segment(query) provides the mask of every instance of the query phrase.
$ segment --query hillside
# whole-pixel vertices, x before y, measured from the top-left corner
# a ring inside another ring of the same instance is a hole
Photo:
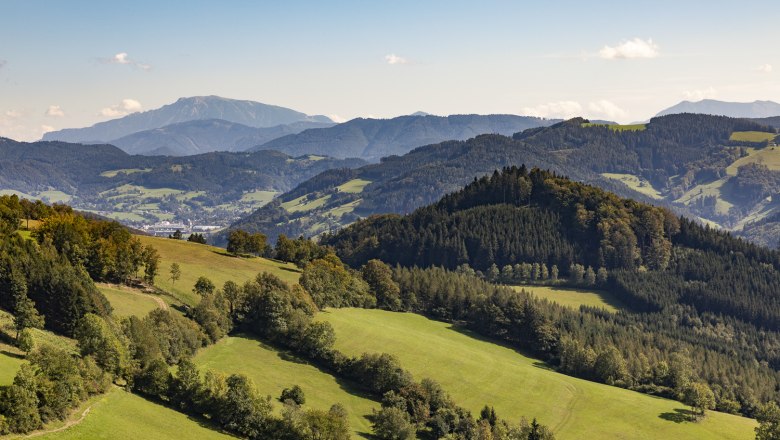
[[[418,148],[404,155],[385,158],[378,164],[373,164],[350,170],[332,170],[318,175],[279,197],[275,201],[234,223],[231,227],[263,232],[273,238],[282,233],[291,236],[305,235],[314,236],[349,224],[360,218],[379,213],[407,213],[467,184],[476,178],[505,166],[527,163],[558,171],[578,180],[596,182],[601,186],[641,199],[645,196],[595,173],[575,167],[566,167],[556,156],[548,154],[531,144],[522,143],[500,135],[483,135],[466,141],[450,141]]]
[[[317,156],[292,157],[273,151],[263,151],[252,153],[210,153],[186,157],[130,156],[114,146],[71,144],[60,142],[23,143],[0,138],[0,188],[55,202],[68,202],[78,209],[92,211],[130,223],[151,223],[162,220],[192,221],[196,223],[226,225],[242,212],[250,212],[268,202],[274,194],[291,189],[300,182],[332,168],[356,167],[365,163],[359,159],[339,160]]]
[[[330,127],[332,123],[304,121],[270,127],[253,127],[218,119],[201,119],[192,121],[181,122],[150,130],[137,132],[108,142],[131,154],[166,156],[184,156],[205,153],[215,151],[243,151],[249,148],[289,134],[295,134],[307,129]]]
[[[361,217],[387,212],[406,213],[433,201],[478,177],[509,165],[538,166],[628,197],[669,207],[679,214],[697,218],[723,228],[738,231],[746,224],[771,216],[778,208],[771,196],[778,191],[777,181],[780,174],[780,149],[771,145],[777,134],[775,129],[753,121],[706,115],[672,115],[654,119],[638,129],[588,123],[578,118],[551,126],[526,130],[508,139],[498,135],[482,136],[463,142],[447,142],[419,148],[403,156],[387,158],[380,162],[349,171],[329,171],[313,178],[247,217],[235,223],[233,227],[260,230],[274,237],[277,233],[314,235],[346,225]],[[770,236],[753,235],[760,242],[773,242]],[[344,185],[352,185],[351,191],[344,191]]]
[[[282,137],[254,148],[253,151],[264,149],[278,150],[292,155],[315,154],[340,158],[357,157],[376,162],[383,157],[404,154],[417,147],[449,140],[465,140],[481,134],[496,134],[509,135],[529,128],[550,125],[558,121],[531,117],[508,115],[455,115],[444,117],[428,115],[420,116],[411,115],[388,119],[370,119],[358,118],[329,128],[305,130],[299,134]]]
[[[585,431],[590,438],[697,439],[750,439],[755,422],[749,419],[718,413],[711,413],[700,423],[678,422],[687,409],[682,404],[567,376],[547,369],[536,360],[507,347],[491,343],[469,332],[446,323],[432,321],[418,315],[359,309],[337,309],[321,313],[319,317],[333,325],[337,336],[336,346],[346,354],[356,355],[365,352],[388,352],[398,357],[403,365],[418,377],[429,377],[441,383],[459,403],[476,414],[488,401],[500,416],[513,420],[528,414],[537,414],[541,422],[551,427],[559,440],[580,439]],[[362,337],[347,337],[358,334]]]
[[[304,121],[328,123],[332,122],[329,118],[322,116],[308,116],[303,113],[282,107],[269,105],[253,101],[228,99],[215,96],[199,96],[179,99],[175,102],[153,110],[131,114],[118,119],[98,123],[90,127],[59,130],[44,134],[43,140],[48,141],[56,140],[77,143],[103,143],[135,133],[183,122],[206,119],[219,119],[252,127],[270,127]]]
[[[763,118],[775,116],[780,116],[780,104],[772,101],[736,102],[728,102],[708,99],[697,101],[683,101],[662,111],[658,112],[656,116],[662,116],[671,114],[688,113],[693,113],[745,118]]]
[[[291,283],[297,282],[300,272],[295,265],[257,257],[253,258],[240,258],[229,255],[224,249],[211,246],[164,238],[142,236],[138,236],[142,243],[153,246],[158,252],[161,259],[160,264],[161,269],[156,279],[156,285],[179,298],[184,302],[190,305],[196,305],[199,298],[192,290],[195,283],[200,276],[206,276],[220,288],[228,280],[241,284],[248,280],[253,279],[261,272],[268,272],[280,277],[284,281]],[[171,281],[169,271],[172,263],[177,263],[181,269],[181,280]]]

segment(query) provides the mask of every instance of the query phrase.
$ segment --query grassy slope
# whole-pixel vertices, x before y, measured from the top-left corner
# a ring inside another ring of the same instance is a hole
[[[522,416],[536,417],[554,429],[558,439],[600,438],[621,439],[752,439],[755,422],[749,419],[712,412],[700,423],[681,422],[680,411],[685,409],[681,403],[574,378],[551,371],[538,361],[520,354],[514,350],[476,338],[452,328],[450,324],[433,321],[417,315],[358,309],[340,309],[320,313],[318,318],[330,322],[337,332],[337,348],[348,354],[356,355],[365,352],[387,352],[397,355],[403,366],[414,374],[417,380],[428,377],[438,380],[456,401],[476,413],[486,404],[494,405],[500,416],[516,421]]]
[[[227,373],[243,373],[252,379],[260,392],[264,395],[270,395],[275,399],[280,395],[282,390],[296,384],[302,388],[305,394],[307,407],[327,409],[336,402],[341,403],[348,410],[350,425],[356,435],[370,432],[370,423],[364,416],[371,414],[373,408],[379,408],[379,404],[361,396],[357,393],[341,384],[333,377],[308,364],[296,360],[254,339],[239,336],[225,338],[214,345],[200,351],[194,360],[202,371],[210,369]],[[275,401],[276,409],[280,408],[281,404]]]
[[[182,300],[190,304],[195,304],[198,299],[192,289],[198,277],[206,275],[217,287],[221,287],[225,281],[231,280],[241,284],[248,280],[252,279],[260,272],[271,272],[289,283],[297,282],[300,273],[295,265],[278,262],[262,258],[239,258],[228,255],[224,249],[211,246],[164,238],[155,237],[139,236],[140,240],[145,244],[150,244],[156,248],[161,258],[160,269],[155,281],[156,285],[165,290],[171,292]],[[180,265],[182,274],[181,279],[172,284],[170,278],[170,266],[174,261]]]
[[[36,437],[43,440],[88,439],[144,439],[167,440],[192,439],[228,439],[235,438],[201,425],[198,421],[193,420],[184,414],[144,399],[136,395],[115,388],[107,394],[99,397],[92,405],[88,414],[82,421],[62,431]],[[78,410],[74,416],[77,420],[83,410]]]
[[[598,291],[594,291],[565,287],[543,286],[524,285],[511,287],[516,290],[524,290],[538,297],[543,298],[561,305],[575,309],[579,309],[580,305],[603,308],[611,312],[615,312],[623,306],[618,299],[606,292]]]
[[[733,132],[730,136],[730,141],[753,142],[764,142],[773,140],[777,135],[774,133],[755,131],[739,131]]]
[[[114,316],[119,317],[135,316],[142,317],[158,307],[157,303],[152,297],[143,295],[129,288],[121,288],[117,286],[113,286],[100,284],[97,288],[106,296],[114,310],[113,311]]]
[[[663,199],[662,194],[652,186],[650,182],[643,178],[630,174],[606,173],[602,173],[602,176],[615,180],[618,180],[624,183],[625,185],[634,190],[655,199]]]
[[[9,385],[11,384],[20,366],[25,361],[20,356],[16,348],[0,342],[0,386]]]

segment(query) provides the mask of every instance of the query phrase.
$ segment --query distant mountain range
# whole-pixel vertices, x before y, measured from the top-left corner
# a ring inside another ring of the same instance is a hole
[[[236,100],[213,96],[200,96],[196,97],[181,98],[174,103],[152,110],[131,114],[121,118],[95,124],[91,127],[67,129],[46,133],[42,140],[55,140],[82,143],[106,143],[138,132],[155,129],[178,123],[207,119],[219,119],[251,127],[272,127],[300,122],[333,123],[331,119],[325,116],[310,116],[292,109],[244,100]]]
[[[300,121],[285,125],[279,125],[272,127],[254,127],[219,119],[206,119],[183,122],[169,125],[159,128],[139,132],[107,142],[120,148],[130,154],[153,155],[184,156],[215,151],[243,151],[251,147],[263,144],[269,141],[286,135],[298,133],[306,129],[331,127],[334,123],[307,121]]]
[[[717,115],[733,117],[748,118],[764,118],[774,116],[780,116],[780,104],[772,101],[757,101],[745,103],[737,102],[728,102],[709,99],[694,102],[688,101],[683,101],[673,106],[659,112],[656,116],[684,113],[693,113]]]
[[[428,115],[411,115],[387,119],[369,119],[359,118],[327,128],[305,130],[300,133],[281,137],[251,149],[254,151],[266,149],[281,151],[291,155],[312,154],[324,155],[338,158],[357,157],[375,162],[384,157],[404,154],[419,146],[442,142],[446,140],[465,140],[481,134],[500,134],[508,136],[526,129],[551,125],[561,121],[526,116],[504,115],[454,115],[445,117]]]

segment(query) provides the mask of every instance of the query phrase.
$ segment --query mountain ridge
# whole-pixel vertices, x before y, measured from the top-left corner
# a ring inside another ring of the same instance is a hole
[[[686,100],[658,112],[655,116],[662,116],[671,114],[686,113],[696,113],[745,118],[765,118],[775,116],[780,116],[780,104],[769,100],[758,100],[751,102],[732,102],[709,99],[704,99],[699,101],[690,101]]]
[[[303,121],[333,123],[327,116],[311,116],[288,108],[246,100],[237,100],[210,95],[180,98],[173,103],[165,105],[159,108],[130,114],[123,117],[102,122],[83,128],[71,128],[45,133],[42,140],[56,140],[80,143],[100,143],[123,137],[137,132],[154,129],[181,122],[203,119],[220,119],[253,127],[269,127]]]

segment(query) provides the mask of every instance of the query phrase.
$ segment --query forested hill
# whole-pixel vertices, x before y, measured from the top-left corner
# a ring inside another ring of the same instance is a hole
[[[378,213],[406,213],[437,200],[443,195],[463,187],[474,179],[502,167],[516,164],[529,163],[560,172],[580,181],[598,181],[600,185],[642,199],[647,197],[629,189],[620,183],[579,168],[565,166],[560,159],[530,144],[522,143],[501,135],[483,135],[466,141],[450,141],[418,148],[404,155],[384,158],[379,164],[373,164],[350,170],[331,170],[312,178],[236,223],[231,227],[262,232],[272,237],[282,233],[292,236],[304,235],[311,236],[348,224],[359,218]]]
[[[593,184],[623,196],[671,208],[678,214],[699,218],[722,228],[740,231],[747,224],[767,218],[777,212],[780,189],[780,148],[775,147],[777,132],[765,122],[706,115],[681,114],[654,118],[647,124],[629,126],[594,124],[580,118],[516,133],[511,140],[497,135],[482,136],[463,142],[447,142],[418,148],[403,156],[385,158],[381,162],[348,172],[332,171],[312,179],[279,198],[279,203],[269,205],[236,223],[236,227],[264,231],[274,237],[277,233],[315,235],[350,223],[359,217],[388,212],[407,213],[467,184],[471,180],[506,166],[525,164],[551,170],[575,180]],[[764,234],[772,229],[763,227],[749,237],[763,243],[777,244]],[[343,191],[345,185],[353,187],[350,191]]]
[[[0,138],[0,188],[14,190],[35,196],[47,191],[59,191],[70,197],[70,202],[75,208],[112,210],[114,205],[102,208],[114,196],[128,194],[155,194],[155,189],[164,194],[179,191],[192,192],[202,203],[210,206],[225,205],[239,200],[244,193],[260,190],[279,192],[289,190],[301,182],[329,169],[357,167],[366,163],[359,159],[338,160],[330,158],[305,156],[296,158],[274,151],[261,151],[253,153],[216,152],[184,157],[150,156],[130,156],[114,146],[72,144],[61,142],[44,142],[26,143]]]
[[[322,243],[333,247],[342,259],[356,268],[375,258],[399,267],[395,271],[413,297],[437,282],[436,304],[426,305],[425,312],[442,319],[458,319],[463,308],[485,299],[465,299],[440,273],[435,281],[419,274],[450,269],[464,275],[473,274],[492,282],[592,286],[611,292],[625,307],[617,316],[582,307],[579,316],[567,318],[550,312],[559,332],[577,342],[560,344],[551,356],[558,356],[562,370],[583,377],[593,377],[595,353],[613,344],[637,377],[648,371],[646,356],[676,352],[694,356],[697,375],[716,385],[721,396],[730,395],[744,409],[753,406],[758,395],[777,400],[780,381],[780,254],[674,215],[670,211],[619,197],[595,187],[572,181],[547,171],[512,167],[482,178],[431,205],[407,215],[378,215],[362,220],[333,235],[324,235]],[[497,338],[510,338],[499,330],[503,322],[511,322],[512,306],[497,298],[482,308],[495,324],[481,330]],[[651,379],[635,389],[656,392],[661,381]],[[735,373],[723,376],[724,368]],[[539,344],[526,347],[538,350]]]
[[[386,119],[369,119],[359,118],[328,128],[306,130],[300,133],[279,138],[257,147],[252,150],[270,149],[281,151],[295,156],[305,154],[318,154],[341,158],[356,157],[374,161],[387,156],[404,154],[417,147],[449,140],[465,140],[481,134],[497,134],[508,135],[533,127],[547,126],[559,121],[533,117],[509,115],[455,115],[444,117],[429,115],[412,115]]]

